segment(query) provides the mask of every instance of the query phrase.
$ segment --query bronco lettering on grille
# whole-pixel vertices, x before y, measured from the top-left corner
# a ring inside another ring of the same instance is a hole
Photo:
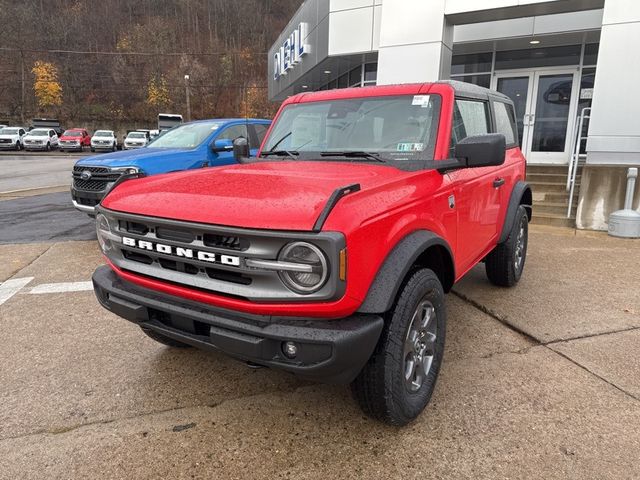
[[[195,259],[206,262],[215,263],[232,266],[240,266],[240,258],[236,256],[218,254],[204,251],[199,251],[189,248],[179,247],[126,237],[122,237],[122,241],[123,245],[149,251],[155,251],[164,254],[189,259]]]

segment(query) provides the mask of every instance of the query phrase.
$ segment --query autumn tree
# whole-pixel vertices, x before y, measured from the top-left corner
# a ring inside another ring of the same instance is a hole
[[[155,108],[160,108],[168,106],[170,103],[170,99],[166,79],[161,75],[155,76],[150,79],[147,86],[147,93],[146,104]]]
[[[53,63],[42,61],[35,61],[32,71],[35,77],[34,86],[34,91],[39,107],[44,108],[55,106],[60,106],[62,103],[62,87],[58,80],[58,69]]]

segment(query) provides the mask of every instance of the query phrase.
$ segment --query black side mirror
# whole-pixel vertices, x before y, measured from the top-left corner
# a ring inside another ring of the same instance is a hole
[[[233,142],[233,153],[235,161],[239,163],[245,163],[248,158],[249,158],[250,154],[249,144],[247,139],[243,137],[237,137]]]
[[[506,142],[503,134],[486,134],[466,137],[455,146],[454,153],[455,158],[459,160],[462,165],[471,168],[475,167],[494,166],[498,166],[503,164],[505,160],[506,150]]]

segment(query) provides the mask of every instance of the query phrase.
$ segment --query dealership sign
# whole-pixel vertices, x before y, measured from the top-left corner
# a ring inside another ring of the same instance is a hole
[[[277,80],[282,75],[286,75],[294,66],[302,61],[303,56],[309,53],[310,45],[303,43],[307,35],[307,23],[300,23],[274,55],[274,79]]]

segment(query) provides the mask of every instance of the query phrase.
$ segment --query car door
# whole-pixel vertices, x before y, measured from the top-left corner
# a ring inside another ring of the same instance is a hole
[[[455,208],[458,216],[457,258],[457,268],[461,271],[465,271],[487,253],[495,242],[498,234],[497,224],[501,209],[502,190],[497,181],[499,167],[464,168],[448,173],[453,183]],[[454,104],[451,146],[451,155],[456,144],[467,136],[487,134],[492,131],[491,120],[488,101],[462,98],[456,98]]]
[[[56,133],[52,130],[50,130],[49,133],[50,145],[53,146],[57,146],[58,144],[58,138]]]

